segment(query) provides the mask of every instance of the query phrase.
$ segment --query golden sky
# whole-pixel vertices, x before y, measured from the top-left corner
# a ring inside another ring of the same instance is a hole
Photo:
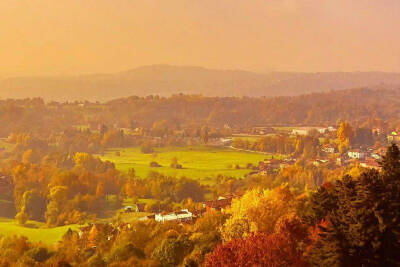
[[[400,71],[400,0],[0,0],[0,76],[72,74],[122,71],[139,66],[155,64],[194,65],[220,69],[244,69],[262,71],[274,70],[291,71],[366,71],[371,70]]]

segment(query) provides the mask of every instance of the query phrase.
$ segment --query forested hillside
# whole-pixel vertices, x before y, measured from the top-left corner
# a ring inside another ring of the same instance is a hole
[[[207,96],[290,96],[316,92],[322,92],[352,88],[378,86],[383,84],[390,86],[400,84],[400,73],[360,72],[302,73],[277,72],[259,73],[237,70],[215,70],[198,67],[182,67],[163,65],[153,65],[114,74],[105,74],[70,76],[38,77],[22,77],[0,80],[0,97],[9,98],[43,97],[47,100],[67,101],[76,100],[105,101],[120,97],[126,97],[132,95],[145,96],[151,94],[169,96],[175,93],[194,94],[199,94]]]
[[[2,126],[0,130],[0,137],[7,137],[11,132],[20,131],[35,133],[48,133],[52,131],[60,131],[69,126],[84,125],[94,125],[103,124],[117,128],[158,127],[174,130],[190,125],[208,125],[218,127],[226,125],[239,128],[244,127],[275,125],[316,125],[320,126],[334,124],[339,118],[352,122],[365,122],[372,119],[390,120],[393,124],[399,118],[400,110],[400,90],[391,90],[353,89],[323,93],[319,93],[290,97],[251,98],[247,97],[207,97],[191,95],[176,95],[169,97],[150,96],[146,97],[135,96],[113,100],[105,103],[82,102],[66,103],[51,102],[46,104],[42,99],[8,100],[0,100],[0,122]]]

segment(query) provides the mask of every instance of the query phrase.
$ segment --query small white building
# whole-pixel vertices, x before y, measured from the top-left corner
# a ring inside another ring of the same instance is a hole
[[[324,145],[321,149],[323,152],[328,153],[335,153],[335,147],[331,145]]]
[[[230,138],[220,138],[220,142],[221,142],[223,146],[231,146],[232,144],[232,139]]]
[[[303,128],[296,128],[298,129],[293,129],[291,133],[293,135],[308,135],[309,133],[309,129]]]
[[[180,222],[191,221],[193,218],[193,214],[187,209],[182,209],[182,210],[177,212],[173,212],[168,214],[162,215],[164,214],[157,214],[155,215],[155,219],[157,222],[176,221]]]
[[[331,126],[328,127],[318,128],[318,132],[322,134],[326,134],[327,133],[336,131],[337,129]]]
[[[359,150],[351,150],[347,152],[349,153],[348,154],[349,158],[356,159],[364,159],[366,155],[366,153]]]

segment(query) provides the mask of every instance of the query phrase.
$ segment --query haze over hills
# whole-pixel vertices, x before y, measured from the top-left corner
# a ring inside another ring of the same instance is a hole
[[[311,93],[362,87],[376,87],[385,83],[385,87],[400,85],[400,73],[374,72],[335,72],[313,73],[298,73],[280,72],[260,73],[238,70],[216,70],[199,67],[185,66],[153,65],[141,67],[127,71],[113,74],[100,74],[72,76],[24,77],[9,78],[0,80],[0,98],[16,98],[41,97],[47,100],[67,101],[78,100],[103,101],[134,95],[143,96],[154,94],[165,96],[178,93],[191,94],[201,94],[207,96],[290,96]]]

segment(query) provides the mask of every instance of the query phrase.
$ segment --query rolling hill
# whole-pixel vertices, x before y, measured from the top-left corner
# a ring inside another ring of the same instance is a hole
[[[0,98],[16,98],[41,97],[47,100],[67,101],[77,100],[106,101],[112,99],[134,95],[143,96],[154,94],[165,96],[178,93],[191,94],[199,94],[207,96],[291,96],[325,91],[364,87],[375,87],[384,84],[387,89],[389,86],[400,85],[400,73],[370,72],[341,72],[319,73],[297,73],[281,72],[259,73],[237,70],[215,70],[198,67],[162,65],[153,65],[113,74],[99,74],[74,76],[18,77],[0,80]]]

